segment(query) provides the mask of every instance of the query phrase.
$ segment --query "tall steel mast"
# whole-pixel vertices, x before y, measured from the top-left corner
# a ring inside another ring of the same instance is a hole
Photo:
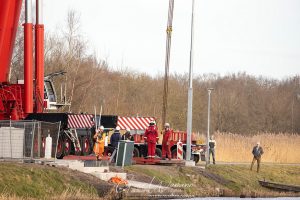
[[[191,159],[191,143],[192,125],[192,107],[193,93],[193,89],[192,85],[193,81],[193,44],[194,26],[194,0],[192,2],[192,8],[191,27],[191,37],[190,52],[190,56],[189,75],[189,80],[188,99],[188,103],[187,122],[187,140],[186,155],[186,159],[187,161]]]
[[[170,58],[171,40],[172,28],[173,14],[174,4],[174,0],[169,0],[168,20],[167,24],[167,28],[166,33],[167,33],[166,38],[166,49],[165,68],[164,87],[163,100],[162,119],[162,127],[163,127],[166,121],[168,105],[168,84],[169,72]]]

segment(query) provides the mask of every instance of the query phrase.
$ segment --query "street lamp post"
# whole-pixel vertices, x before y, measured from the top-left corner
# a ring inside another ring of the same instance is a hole
[[[209,149],[209,144],[210,128],[210,110],[211,94],[212,90],[214,90],[213,88],[209,88],[207,89],[208,91],[208,112],[207,127],[207,141],[206,156],[206,165],[210,164],[209,163],[209,155],[210,157],[209,151],[210,147]]]
[[[191,160],[191,143],[192,125],[192,108],[193,90],[192,84],[193,80],[193,43],[194,25],[194,8],[195,0],[193,0],[192,3],[192,8],[191,27],[191,41],[190,52],[189,79],[188,99],[188,103],[187,120],[187,136],[186,155],[186,160],[189,161]]]

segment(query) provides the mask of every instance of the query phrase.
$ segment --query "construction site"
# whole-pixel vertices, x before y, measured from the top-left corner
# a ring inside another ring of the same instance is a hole
[[[208,92],[208,102],[202,107],[208,119],[195,129],[193,115],[193,34],[194,0],[192,2],[189,76],[185,83],[185,107],[177,109],[173,103],[177,101],[169,87],[174,85],[174,80],[169,74],[173,20],[174,0],[169,1],[166,35],[165,73],[162,79],[159,108],[154,105],[149,111],[141,111],[148,105],[140,99],[138,105],[129,101],[130,111],[124,111],[121,102],[123,85],[111,75],[110,80],[117,84],[117,101],[108,103],[103,99],[98,102],[90,103],[87,97],[87,89],[92,86],[93,70],[88,81],[85,89],[81,80],[70,77],[66,78],[68,73],[56,67],[46,67],[45,60],[46,55],[42,0],[0,0],[0,199],[185,199],[201,197],[296,197],[300,195],[300,156],[290,153],[299,150],[299,97],[293,99],[291,130],[270,125],[272,131],[279,134],[268,134],[261,129],[258,135],[248,134],[243,138],[230,132],[230,128],[223,124],[220,115],[211,121],[211,94],[215,89],[207,84],[203,91]],[[23,59],[22,69],[23,77],[18,77],[16,82],[11,81],[12,65],[17,34],[22,35]],[[251,148],[259,139],[264,145],[265,156],[259,173],[259,166],[253,171],[249,170],[252,157]],[[285,152],[274,153],[278,146],[285,144],[291,148]],[[228,147],[238,143],[236,138],[244,142],[241,148],[232,149]],[[21,34],[17,31],[20,23],[24,26]],[[180,115],[178,110],[184,110],[185,116]],[[299,90],[299,84],[294,87],[295,92]],[[256,131],[249,126],[247,130]],[[237,122],[239,117],[231,121]],[[96,66],[95,69],[105,70]],[[215,162],[215,147],[217,158]],[[292,80],[297,81],[298,76]],[[67,80],[71,81],[67,86]],[[108,108],[107,104],[113,104]],[[92,59],[91,64],[96,62]],[[60,81],[60,86],[56,81]],[[175,117],[171,118],[176,113]]]

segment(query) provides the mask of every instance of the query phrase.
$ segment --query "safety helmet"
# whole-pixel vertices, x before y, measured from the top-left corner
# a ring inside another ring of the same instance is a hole
[[[125,131],[130,132],[130,129],[128,128],[125,129],[127,130]]]
[[[156,124],[155,121],[150,121],[149,125],[152,126],[150,125],[155,125]]]
[[[100,130],[104,130],[104,126],[100,126],[99,128]]]
[[[115,129],[118,131],[120,130],[120,127],[118,126],[117,125]]]
[[[170,124],[169,123],[165,123],[164,127],[170,127]]]

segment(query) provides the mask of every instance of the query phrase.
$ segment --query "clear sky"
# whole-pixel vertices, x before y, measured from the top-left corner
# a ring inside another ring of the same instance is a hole
[[[213,73],[224,74],[236,72],[246,72],[253,75],[261,75],[272,78],[283,78],[291,75],[300,74],[300,0],[195,0],[194,66],[194,74]],[[126,68],[140,72],[145,72],[151,75],[164,74],[167,17],[169,0],[44,0],[44,21],[46,31],[55,32],[64,26],[68,10],[72,9],[78,11],[81,17],[81,32],[88,41],[91,51],[96,51],[99,57],[108,61],[109,65],[115,69]],[[190,32],[192,0],[175,0],[172,39],[170,73],[188,73],[189,65]]]

